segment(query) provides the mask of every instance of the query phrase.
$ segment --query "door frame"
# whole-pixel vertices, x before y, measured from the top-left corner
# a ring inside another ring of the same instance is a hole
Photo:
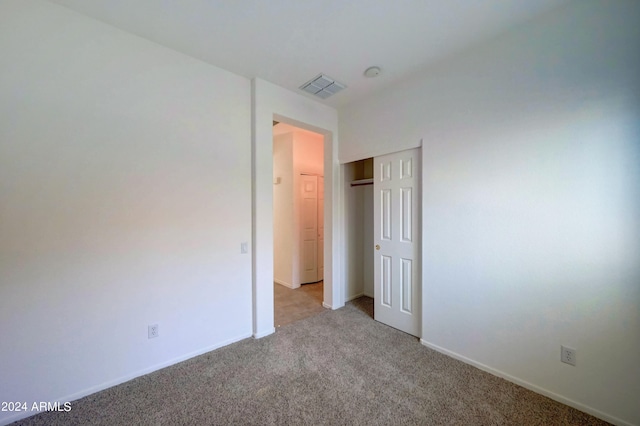
[[[324,158],[325,204],[324,208],[325,230],[324,264],[325,270],[323,306],[336,310],[344,305],[344,280],[342,276],[344,258],[343,254],[342,233],[344,219],[342,214],[343,194],[340,189],[344,167],[338,163],[338,115],[335,109],[260,79],[251,80],[252,108],[252,245],[252,301],[253,337],[258,338],[274,333],[273,266],[273,120],[283,122],[324,135]]]
[[[419,234],[420,242],[420,261],[421,265],[425,265],[427,261],[427,248],[424,243],[427,240],[426,227],[422,225],[427,221],[428,208],[426,204],[428,200],[427,193],[429,175],[425,170],[425,165],[427,164],[431,146],[425,143],[426,138],[422,138],[417,140],[406,142],[405,140],[402,146],[388,147],[372,150],[364,149],[354,155],[346,156],[340,159],[341,164],[348,164],[357,161],[372,158],[416,148],[420,148],[420,203],[419,226],[420,230]],[[421,327],[420,326],[421,342],[424,337],[426,331],[427,317],[428,313],[425,310],[427,294],[426,288],[427,282],[422,266],[419,281],[421,297],[420,303],[421,309],[420,317]],[[343,189],[345,198],[347,195],[347,186],[345,185]],[[345,262],[351,260],[346,258],[347,252],[345,249]],[[343,169],[342,176],[343,182],[345,178],[345,173]],[[345,232],[344,239],[345,248],[346,244],[346,233]],[[347,273],[345,264],[343,264],[343,270]],[[344,230],[347,224],[342,224]],[[343,200],[343,206],[347,203]]]

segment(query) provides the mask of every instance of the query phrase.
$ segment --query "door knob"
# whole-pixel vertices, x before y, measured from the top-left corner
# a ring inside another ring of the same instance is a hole
[[[380,250],[380,245],[376,245],[375,248],[376,250]]]

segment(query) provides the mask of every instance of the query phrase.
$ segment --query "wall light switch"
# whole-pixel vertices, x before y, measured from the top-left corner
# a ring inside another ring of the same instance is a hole
[[[246,242],[242,242],[241,245],[241,254],[245,254],[248,253],[248,243]]]

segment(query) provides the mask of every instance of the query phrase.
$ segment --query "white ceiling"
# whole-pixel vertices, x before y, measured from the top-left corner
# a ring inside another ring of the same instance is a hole
[[[258,77],[335,107],[339,107],[417,72],[444,57],[482,42],[569,1],[563,0],[246,0],[50,0],[84,14],[248,78]],[[346,89],[324,101],[300,91],[298,87],[322,72],[347,85]],[[373,65],[381,66],[383,73],[371,80],[363,76],[364,69]]]

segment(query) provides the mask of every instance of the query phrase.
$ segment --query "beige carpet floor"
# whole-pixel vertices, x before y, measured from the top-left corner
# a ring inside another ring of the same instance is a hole
[[[275,334],[257,340],[247,339],[81,399],[72,403],[72,411],[44,413],[17,423],[23,425],[546,425],[606,425],[604,422],[425,347],[415,338],[371,319],[371,299],[361,298],[336,311],[326,310],[320,314],[278,328]]]

